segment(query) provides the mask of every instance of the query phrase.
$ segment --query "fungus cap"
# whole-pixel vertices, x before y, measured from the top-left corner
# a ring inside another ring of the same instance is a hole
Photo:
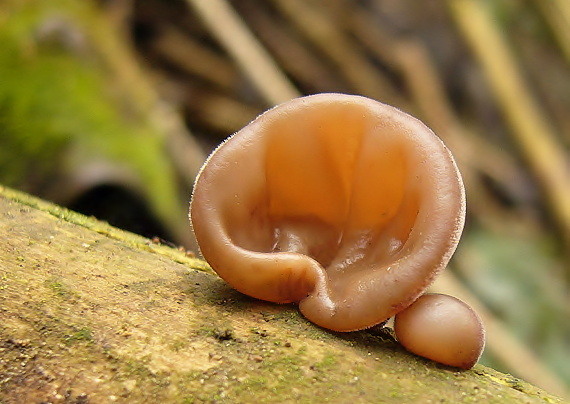
[[[485,344],[485,332],[481,321],[477,314],[464,302],[454,297],[441,294],[427,294],[422,296],[406,309],[397,314],[395,318],[394,329],[399,342],[409,351],[423,357],[451,366],[467,369],[473,367],[481,355]]]
[[[323,327],[338,331],[349,331],[367,328],[384,321],[413,302],[426,289],[454,252],[464,224],[465,206],[463,183],[452,156],[441,140],[420,121],[395,108],[364,97],[339,94],[321,94],[294,99],[267,111],[223,143],[209,156],[196,181],[190,208],[190,217],[202,254],[216,272],[237,290],[256,298],[280,303],[299,302],[301,312],[310,320]]]

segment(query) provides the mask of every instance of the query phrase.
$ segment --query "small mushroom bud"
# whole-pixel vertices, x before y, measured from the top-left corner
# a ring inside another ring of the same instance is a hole
[[[397,339],[410,352],[446,365],[467,369],[473,367],[482,353],[485,342],[485,332],[481,321],[477,314],[464,302],[452,296],[440,294],[426,294],[417,299],[413,304],[396,315],[394,327]]]
[[[203,256],[220,276],[239,291],[250,296],[279,303],[298,302],[301,312],[311,321],[323,327],[338,331],[360,330],[381,323],[409,305],[421,295],[447,263],[456,248],[464,224],[465,206],[463,183],[452,156],[441,140],[421,122],[400,110],[364,97],[339,94],[320,94],[292,100],[269,110],[231,137],[213,152],[204,165],[195,184],[190,211],[191,222]]]

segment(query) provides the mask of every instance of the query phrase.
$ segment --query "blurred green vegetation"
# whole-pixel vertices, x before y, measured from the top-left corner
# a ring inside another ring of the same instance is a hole
[[[0,54],[0,179],[3,184],[22,189],[68,205],[93,187],[112,184],[123,187],[148,202],[149,212],[162,222],[167,233],[175,237],[187,232],[176,227],[186,218],[187,202],[180,194],[180,182],[170,157],[166,152],[164,136],[140,110],[136,100],[129,100],[102,55],[101,45],[92,39],[91,24],[99,23],[100,13],[91,2],[60,1],[54,2],[8,2],[1,11],[0,40],[2,47]]]
[[[516,236],[487,231],[478,226],[471,226],[462,239],[462,244],[454,262],[464,280],[483,301],[500,318],[511,327],[516,336],[527,343],[537,354],[547,362],[566,380],[570,380],[570,368],[567,361],[568,339],[570,335],[570,305],[568,305],[568,289],[553,241],[547,237],[539,238],[534,235],[522,235]],[[498,363],[491,356],[484,359],[487,363],[503,369],[506,364]]]

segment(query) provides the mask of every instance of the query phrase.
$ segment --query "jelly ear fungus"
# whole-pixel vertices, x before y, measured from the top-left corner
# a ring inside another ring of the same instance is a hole
[[[292,100],[267,111],[222,144],[211,154],[197,178],[191,204],[190,216],[202,254],[216,272],[236,289],[250,296],[279,303],[298,302],[302,314],[319,326],[338,331],[353,331],[379,324],[412,304],[426,289],[448,262],[456,247],[464,224],[465,200],[462,180],[452,156],[441,140],[423,123],[398,109],[364,97],[339,94],[320,94]]]

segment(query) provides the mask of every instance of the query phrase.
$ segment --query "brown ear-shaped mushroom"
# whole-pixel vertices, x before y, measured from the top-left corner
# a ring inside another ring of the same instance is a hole
[[[338,331],[350,331],[366,328],[384,321],[416,300],[448,262],[456,247],[464,224],[465,202],[462,180],[450,152],[432,131],[416,119],[394,108],[364,97],[338,94],[321,94],[292,100],[269,110],[227,140],[208,158],[195,184],[190,213],[192,223],[203,256],[220,276],[239,291],[253,297],[279,303],[298,302],[302,313],[311,321],[323,327]]]
[[[413,304],[396,315],[394,329],[399,342],[410,352],[447,365],[467,369],[473,367],[481,355],[485,344],[485,332],[481,320],[469,306],[460,300],[451,296],[439,294],[426,294],[417,299]]]

